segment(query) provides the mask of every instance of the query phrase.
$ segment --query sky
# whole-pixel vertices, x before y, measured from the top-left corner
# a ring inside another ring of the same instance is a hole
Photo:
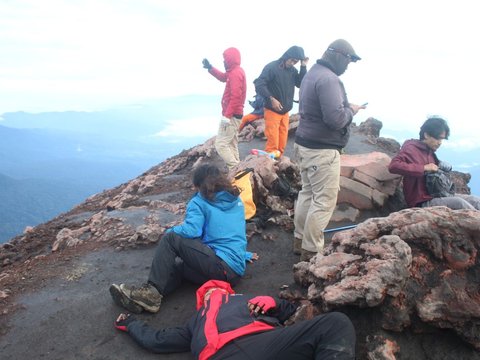
[[[255,94],[253,82],[267,63],[278,58],[292,45],[301,45],[310,59],[309,68],[333,40],[343,38],[351,43],[363,60],[351,65],[342,77],[350,102],[360,104],[368,102],[368,108],[355,118],[357,123],[371,116],[383,122],[384,129],[380,135],[388,137],[389,132],[411,130],[414,137],[428,115],[439,115],[447,119],[452,131],[450,140],[444,146],[480,150],[480,122],[477,118],[477,88],[480,81],[480,47],[478,39],[480,28],[475,1],[411,0],[396,2],[381,0],[337,0],[333,2],[311,1],[244,1],[78,0],[0,0],[0,125],[2,113],[18,111],[37,112],[74,110],[83,111],[102,110],[166,97],[190,94],[218,94],[220,100],[224,85],[206,73],[200,62],[206,57],[215,66],[223,68],[222,52],[230,46],[238,47],[242,55],[242,65],[247,75],[248,99]],[[193,108],[190,121],[200,116]]]

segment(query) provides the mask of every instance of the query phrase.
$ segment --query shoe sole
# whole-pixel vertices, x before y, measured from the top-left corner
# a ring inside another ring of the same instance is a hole
[[[138,300],[132,299],[127,296],[122,288],[123,283],[118,288],[118,289],[123,295],[125,297],[131,302],[136,305],[141,307],[142,309],[152,313],[156,313],[159,311],[160,307],[160,305],[156,305],[148,304],[140,300]]]
[[[111,295],[113,299],[116,304],[117,305],[124,308],[133,313],[139,314],[143,312],[143,308],[125,295],[119,286],[115,284],[112,284],[109,289]]]

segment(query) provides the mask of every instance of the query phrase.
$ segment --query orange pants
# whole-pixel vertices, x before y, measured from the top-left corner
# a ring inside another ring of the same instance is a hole
[[[263,118],[263,115],[260,115],[251,113],[244,116],[243,117],[239,128],[240,132],[243,128],[245,126],[251,122],[256,120],[259,119]]]
[[[283,155],[288,139],[289,117],[289,113],[283,114],[279,114],[266,108],[264,109],[265,129],[265,136],[267,137],[267,141],[265,147],[265,151],[269,153],[277,150]]]

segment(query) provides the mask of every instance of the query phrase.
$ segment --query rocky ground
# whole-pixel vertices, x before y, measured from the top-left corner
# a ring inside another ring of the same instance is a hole
[[[190,185],[190,169],[198,157],[182,154],[175,159],[166,162],[127,183],[90,198],[71,211],[33,229],[23,237],[14,239],[0,250],[0,349],[1,359],[107,359],[158,358],[135,345],[128,336],[115,330],[111,324],[121,310],[112,302],[107,288],[114,282],[142,283],[146,279],[158,234],[171,224],[181,220],[185,204],[193,190]],[[366,306],[360,300],[329,307],[339,309],[350,315],[357,330],[359,359],[480,359],[480,353],[456,335],[452,330],[431,326],[404,329],[401,334],[381,328],[383,319],[372,307]],[[249,250],[260,254],[260,259],[247,267],[246,275],[236,288],[236,292],[285,296],[309,303],[303,316],[323,310],[309,294],[311,282],[318,285],[319,280],[312,278],[301,286],[301,278],[295,284],[293,266],[300,260],[291,252],[293,236],[288,224],[271,222],[258,232],[255,228],[250,233]],[[175,326],[187,320],[194,307],[194,285],[187,283],[166,299],[158,314],[141,314],[141,318],[158,327]],[[398,150],[398,144],[391,140],[379,138],[379,127],[362,124],[349,143],[346,152],[352,154],[382,151],[391,156]],[[263,148],[265,142],[259,137],[252,137],[249,142],[240,143],[241,158],[245,160],[251,148]],[[210,161],[221,163],[208,142],[200,152],[208,155]],[[191,359],[191,354],[170,354],[161,357],[167,359]],[[381,209],[362,212],[364,218],[379,214]],[[306,273],[305,263],[294,271],[297,278],[302,271]],[[276,205],[283,209],[292,205],[286,200]],[[344,219],[329,224],[333,227],[347,224]],[[285,156],[293,154],[291,138]],[[468,290],[478,297],[478,287],[472,286]],[[472,322],[474,336],[479,331]],[[411,310],[413,320],[419,315]],[[479,318],[473,309],[473,319]]]

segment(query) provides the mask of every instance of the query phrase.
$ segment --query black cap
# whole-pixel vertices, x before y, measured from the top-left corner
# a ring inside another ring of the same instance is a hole
[[[357,55],[350,43],[343,39],[338,39],[336,40],[330,44],[327,50],[337,52],[342,54],[348,57],[353,62],[357,62],[355,61],[361,60],[361,57]]]

